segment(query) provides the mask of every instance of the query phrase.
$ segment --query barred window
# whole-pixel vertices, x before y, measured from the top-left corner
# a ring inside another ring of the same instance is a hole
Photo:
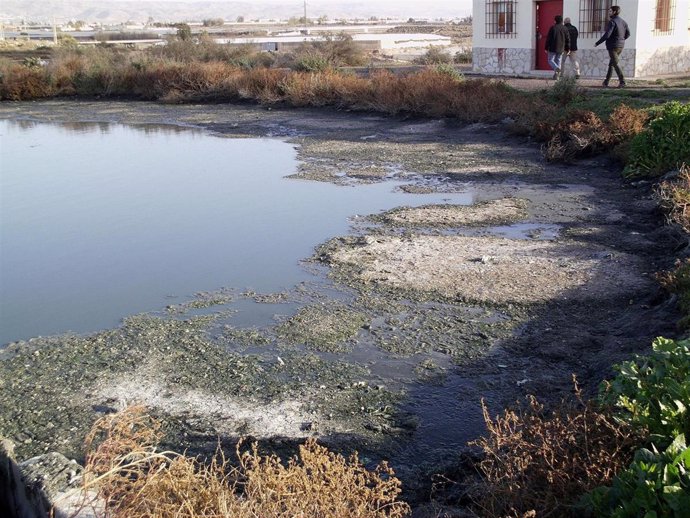
[[[656,35],[669,34],[673,32],[675,9],[675,0],[656,0],[655,16],[654,20],[655,20],[653,33]]]
[[[613,4],[613,0],[580,0],[580,24],[579,31],[581,37],[594,36],[598,36],[606,30],[608,19],[609,21],[609,9]]]
[[[498,38],[516,38],[517,0],[499,0],[497,1],[487,0],[485,14],[485,29],[487,37]]]

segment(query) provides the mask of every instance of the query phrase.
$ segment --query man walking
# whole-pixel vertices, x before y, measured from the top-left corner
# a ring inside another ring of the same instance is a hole
[[[565,50],[569,43],[569,34],[568,30],[563,24],[563,17],[557,14],[554,19],[555,23],[549,30],[546,40],[545,49],[548,54],[548,62],[550,66],[554,71],[553,79],[558,79],[561,74],[562,57]]]
[[[580,65],[577,56],[577,41],[579,34],[579,32],[577,28],[571,24],[571,19],[567,16],[564,20],[564,26],[568,29],[569,35],[569,44],[565,48],[565,52],[568,59],[575,72],[575,78],[580,79]]]
[[[609,11],[610,19],[606,31],[602,37],[595,43],[595,47],[605,41],[609,57],[609,63],[606,78],[603,83],[603,87],[608,87],[613,72],[615,69],[619,81],[618,88],[626,86],[624,77],[619,65],[619,59],[624,47],[625,41],[630,35],[628,24],[619,16],[620,12],[620,6],[612,6]]]

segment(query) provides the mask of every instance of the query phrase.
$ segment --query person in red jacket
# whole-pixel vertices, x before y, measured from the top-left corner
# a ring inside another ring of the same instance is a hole
[[[612,6],[609,11],[610,17],[606,31],[602,37],[595,43],[595,47],[605,42],[609,57],[609,63],[606,78],[603,83],[603,87],[608,87],[613,72],[615,69],[619,81],[618,88],[626,86],[624,77],[619,65],[619,59],[625,44],[625,40],[629,38],[630,32],[628,25],[620,16],[620,6]]]
[[[565,50],[569,45],[570,41],[569,31],[563,24],[563,19],[562,15],[556,15],[554,19],[555,23],[549,30],[546,40],[545,49],[548,54],[548,62],[550,66],[554,71],[553,79],[558,79],[561,74],[562,57]]]

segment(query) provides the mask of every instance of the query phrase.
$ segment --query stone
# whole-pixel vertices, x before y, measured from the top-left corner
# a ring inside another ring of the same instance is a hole
[[[31,458],[20,463],[16,461],[14,454],[14,443],[7,439],[0,437],[0,515],[4,518],[46,518],[50,516],[57,518],[96,518],[103,509],[103,505],[94,492],[82,492],[81,487],[83,469],[76,461],[68,459],[60,453],[53,452]]]

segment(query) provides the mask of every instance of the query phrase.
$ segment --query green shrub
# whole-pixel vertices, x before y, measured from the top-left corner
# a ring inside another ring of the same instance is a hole
[[[421,56],[415,59],[415,63],[429,65],[449,63],[453,63],[453,59],[449,53],[440,47],[436,46],[430,46],[428,50]]]
[[[305,54],[296,58],[291,67],[294,70],[304,72],[323,72],[331,68],[331,64],[327,58],[321,55],[315,54]]]
[[[564,76],[554,83],[549,93],[551,99],[555,102],[565,106],[573,101],[582,94],[582,89],[578,87],[576,77]]]
[[[615,366],[618,374],[603,393],[603,399],[622,410],[620,418],[634,427],[643,427],[650,432],[651,447],[638,450],[630,467],[617,475],[610,486],[597,488],[583,498],[582,505],[591,515],[602,518],[690,518],[690,449],[687,445],[690,429],[690,339],[676,341],[659,337],[654,341],[652,354]]]
[[[690,134],[690,104],[674,101],[665,104],[662,108],[658,117],[651,121],[647,129],[636,136],[630,144],[629,162],[623,172],[626,177],[658,176],[672,169],[680,168],[683,163],[690,163],[690,146],[688,142]]]
[[[60,34],[57,38],[59,46],[64,47],[69,47],[73,48],[78,46],[78,41],[73,36],[66,34]]]
[[[176,24],[177,28],[177,32],[176,34],[178,39],[183,41],[187,41],[192,39],[192,32],[191,28],[188,24],[184,23]]]
[[[349,66],[359,66],[365,64],[366,60],[365,55],[361,49],[354,41],[351,35],[344,33],[338,34],[326,34],[323,41],[317,41],[312,43],[316,49],[327,58],[334,67]]]
[[[654,518],[658,517],[679,518],[690,518],[690,450],[687,446],[683,435],[679,435],[662,454],[655,450],[641,449],[636,453],[634,463],[615,478],[611,487],[597,488],[585,498],[585,506],[593,516],[604,518]]]
[[[461,81],[464,79],[464,75],[456,70],[452,65],[443,63],[445,64],[438,64],[435,69],[440,74],[448,76],[457,81]]]
[[[366,62],[365,55],[355,43],[350,35],[344,33],[340,34],[325,34],[322,40],[307,42],[303,43],[292,53],[280,56],[274,66],[285,66],[297,71],[320,72],[345,66],[357,66],[362,65]]]
[[[659,447],[665,448],[679,435],[690,437],[690,373],[690,339],[676,341],[660,337],[653,342],[653,351],[651,355],[638,357],[633,360],[614,367],[619,373],[603,393],[603,399],[619,408],[623,411],[622,418],[636,427],[645,427],[649,431],[651,440]]]
[[[456,52],[453,58],[453,62],[457,64],[468,64],[472,63],[472,49],[464,49]]]
[[[45,62],[45,61],[40,58],[40,57],[30,56],[32,57],[27,57],[22,60],[22,65],[23,65],[29,68],[38,68],[44,66]]]

